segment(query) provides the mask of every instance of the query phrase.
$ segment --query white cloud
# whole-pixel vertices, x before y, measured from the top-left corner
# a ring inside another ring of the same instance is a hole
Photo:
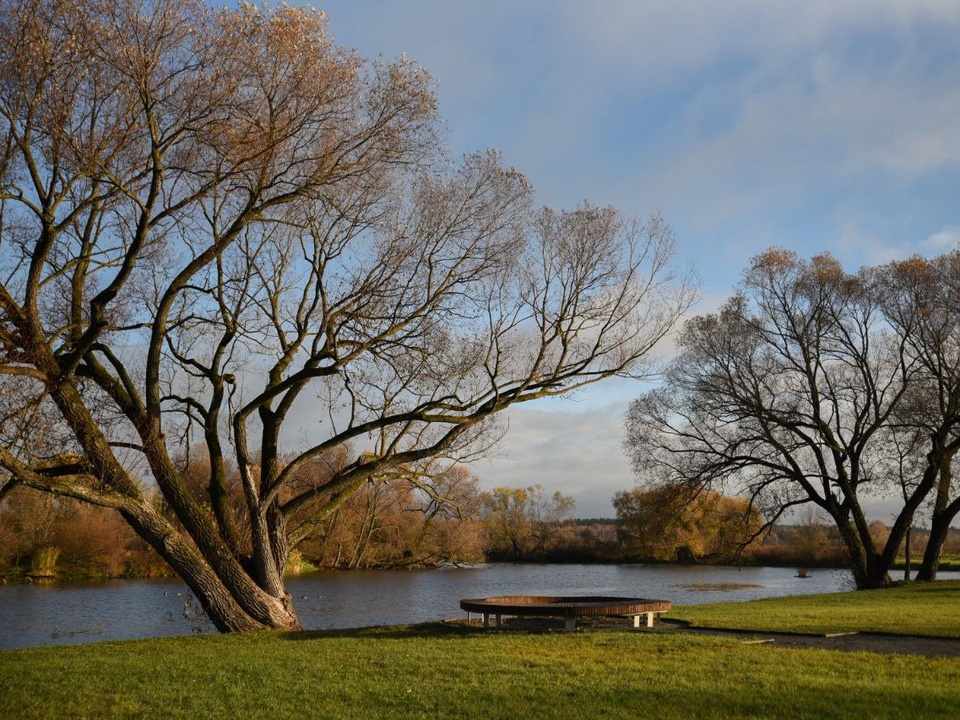
[[[369,56],[409,54],[438,76],[442,114],[448,119],[455,152],[495,146],[531,178],[542,202],[566,207],[583,198],[615,204],[638,213],[661,209],[678,231],[680,252],[693,260],[705,281],[708,297],[694,312],[710,312],[730,293],[749,257],[771,245],[786,245],[806,257],[827,249],[852,268],[921,253],[931,255],[953,248],[960,239],[956,186],[960,178],[960,59],[956,52],[960,7],[956,0],[723,0],[562,0],[489,0],[485,4],[451,0],[331,0],[326,4],[334,36]],[[619,447],[623,407],[640,387],[612,382],[583,393],[581,402],[512,410],[511,429],[500,451],[505,457],[476,467],[486,486],[536,483],[579,497],[578,514],[587,515],[633,481]]]
[[[576,407],[562,408],[554,404],[548,409],[516,408],[509,412],[509,430],[494,456],[474,463],[472,467],[485,489],[501,486],[524,487],[539,483],[551,491],[559,491],[576,499],[577,503],[574,514],[581,517],[612,517],[611,499],[616,491],[632,488],[634,481],[628,462],[621,448],[623,418],[627,403],[635,396],[631,393],[618,402],[603,406],[580,409]]]
[[[924,240],[921,244],[924,254],[931,255],[936,255],[952,251],[960,246],[960,226],[948,226],[932,234]]]
[[[801,195],[804,188],[838,172],[847,178],[879,168],[915,176],[945,164],[960,165],[960,137],[953,131],[960,106],[960,63],[934,62],[924,32],[947,38],[960,20],[960,2],[876,0],[781,2],[754,0],[655,2],[512,2],[493,0],[484,4],[428,1],[398,3],[342,1],[328,3],[335,35],[365,38],[367,46],[394,55],[404,50],[436,73],[456,147],[466,150],[492,146],[504,149],[506,160],[529,172],[545,203],[569,206],[584,197],[613,202],[641,212],[658,207],[697,212],[706,223],[739,214],[768,212],[776,199]]]
[[[905,259],[916,254],[930,258],[950,251],[960,246],[960,226],[949,225],[926,236],[909,234],[900,237],[893,241],[880,237],[866,229],[867,223],[864,218],[847,218],[839,223],[838,238],[839,252],[834,254],[851,270],[855,270],[861,265],[881,265],[892,261]]]

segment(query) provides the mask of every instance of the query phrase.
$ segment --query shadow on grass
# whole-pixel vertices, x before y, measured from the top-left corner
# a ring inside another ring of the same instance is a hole
[[[497,635],[502,633],[539,635],[559,633],[566,634],[564,619],[544,617],[504,617],[500,627],[483,628],[478,620],[470,621],[459,619],[408,625],[378,626],[350,629],[315,630],[283,633],[279,636],[284,640],[299,641],[332,638],[366,638],[379,640],[421,638],[455,638]],[[579,618],[577,631],[622,631],[637,632],[629,618],[610,618],[600,616]]]
[[[899,587],[905,587],[909,588],[910,592],[921,593],[934,592],[944,594],[948,593],[953,594],[960,593],[960,583],[952,583],[948,586],[942,581],[924,582],[926,581],[909,581],[905,582],[901,581],[896,585]]]
[[[384,640],[393,639],[426,638],[451,638],[473,636],[484,632],[482,628],[464,624],[440,622],[439,621],[412,625],[384,626],[375,626],[351,629],[309,630],[283,633],[280,637],[285,640],[294,641],[305,641],[329,638],[356,638]]]

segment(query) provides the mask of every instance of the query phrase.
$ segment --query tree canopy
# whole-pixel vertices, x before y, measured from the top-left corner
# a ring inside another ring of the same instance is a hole
[[[642,559],[668,562],[710,560],[717,562],[733,562],[757,535],[763,524],[762,518],[746,498],[726,496],[712,490],[703,490],[688,494],[689,486],[664,485],[651,488],[640,487],[616,493],[613,499],[620,542],[630,556]]]
[[[366,483],[391,476],[429,487],[455,459],[467,458],[497,438],[496,414],[517,403],[558,395],[611,376],[643,376],[649,351],[671,328],[693,297],[689,279],[671,270],[672,233],[660,217],[637,221],[612,208],[583,204],[568,212],[536,207],[529,182],[491,151],[451,160],[446,152],[431,77],[410,60],[371,63],[331,42],[323,13],[281,5],[214,10],[198,0],[21,0],[0,2],[0,418],[0,497],[18,484],[113,509],[184,578],[220,630],[300,626],[282,575],[292,545]],[[198,454],[207,468],[200,482],[194,475]],[[314,470],[333,453],[341,453],[322,473]]]
[[[489,537],[491,554],[496,557],[517,560],[543,556],[549,548],[551,539],[561,531],[561,523],[574,509],[576,500],[557,491],[549,495],[545,487],[540,483],[524,488],[498,487],[482,495],[482,507],[485,526]]]
[[[736,294],[717,312],[687,321],[664,386],[634,401],[628,411],[626,446],[638,473],[674,485],[695,488],[729,487],[745,493],[771,524],[791,509],[813,503],[834,522],[850,555],[853,573],[859,588],[889,585],[889,570],[918,510],[937,487],[939,522],[955,515],[958,503],[949,503],[951,465],[958,446],[956,360],[958,350],[951,273],[957,262],[957,252],[929,262],[919,258],[848,274],[832,257],[823,254],[805,262],[789,251],[773,249],[753,259]],[[864,502],[882,497],[900,501],[888,537],[874,537]]]

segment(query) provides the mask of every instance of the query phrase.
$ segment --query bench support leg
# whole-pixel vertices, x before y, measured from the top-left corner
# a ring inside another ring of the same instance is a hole
[[[641,628],[641,618],[644,618],[645,621],[644,625],[648,628],[652,628],[654,625],[654,621],[655,613],[651,612],[640,614],[633,616],[633,628]]]
[[[488,613],[483,613],[483,625],[484,629],[489,629],[490,625],[489,621],[490,617]]]
[[[576,618],[572,616],[565,618],[565,631],[572,632],[576,630]]]

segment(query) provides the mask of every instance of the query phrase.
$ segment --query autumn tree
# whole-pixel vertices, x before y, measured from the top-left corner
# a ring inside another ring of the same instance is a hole
[[[109,509],[40,492],[19,484],[0,504],[0,576],[93,577],[139,577],[169,574],[169,567],[130,528],[119,515]]]
[[[813,503],[831,519],[847,548],[855,581],[859,589],[890,584],[889,570],[913,517],[933,486],[932,476],[910,484],[885,543],[875,541],[864,505],[865,499],[889,493],[895,470],[890,463],[889,434],[914,378],[917,366],[903,351],[903,339],[884,319],[880,299],[885,290],[871,271],[847,274],[836,260],[822,255],[805,262],[792,253],[774,249],[754,258],[737,293],[716,313],[697,317],[686,323],[663,386],[634,401],[628,410],[626,447],[639,474],[665,476],[670,484],[719,490],[728,487],[744,492],[771,524],[792,508]]]
[[[20,487],[9,493],[0,507],[0,572],[10,573],[18,567],[29,568],[36,554],[56,545],[57,528],[62,516],[62,512],[55,497]]]
[[[332,44],[322,13],[286,6],[213,9],[198,0],[19,0],[0,1],[0,332],[0,497],[17,484],[113,509],[182,576],[219,630],[301,627],[282,575],[293,544],[366,484],[444,457],[453,462],[496,438],[496,415],[514,404],[561,394],[611,376],[642,376],[649,351],[690,304],[690,287],[670,271],[671,233],[662,220],[636,221],[613,209],[585,204],[571,211],[535,210],[527,180],[492,153],[447,160],[430,76],[414,62],[371,63]],[[298,474],[331,448],[356,447],[324,482],[295,484]],[[178,458],[195,446],[204,454],[203,498]]]
[[[561,522],[575,507],[574,499],[559,492],[549,493],[543,485],[535,484],[525,488],[498,487],[482,495],[484,520],[490,543],[490,552],[496,556],[519,559],[542,555],[548,550],[550,543],[561,531]]]
[[[422,489],[420,479],[413,480],[400,477],[374,480],[366,484],[313,531],[301,544],[304,557],[317,566],[357,569],[437,566],[446,563],[481,562],[484,558],[485,549],[479,513],[480,497],[476,479],[463,466],[453,466],[435,483],[445,491],[444,500],[436,500],[434,487],[429,493]]]
[[[763,524],[763,520],[747,499],[723,495],[707,489],[688,495],[689,486],[665,486],[646,488],[640,487],[616,493],[613,502],[618,524],[618,535],[622,548],[631,556],[663,561],[712,559],[722,561],[732,560],[754,539]]]
[[[891,263],[877,271],[882,281],[881,306],[888,321],[902,341],[905,360],[915,366],[906,400],[897,411],[895,434],[903,463],[912,467],[911,482],[933,487],[930,533],[917,580],[935,580],[940,557],[952,523],[960,512],[960,495],[953,482],[953,470],[960,444],[960,251],[955,251],[930,260],[918,257]]]

